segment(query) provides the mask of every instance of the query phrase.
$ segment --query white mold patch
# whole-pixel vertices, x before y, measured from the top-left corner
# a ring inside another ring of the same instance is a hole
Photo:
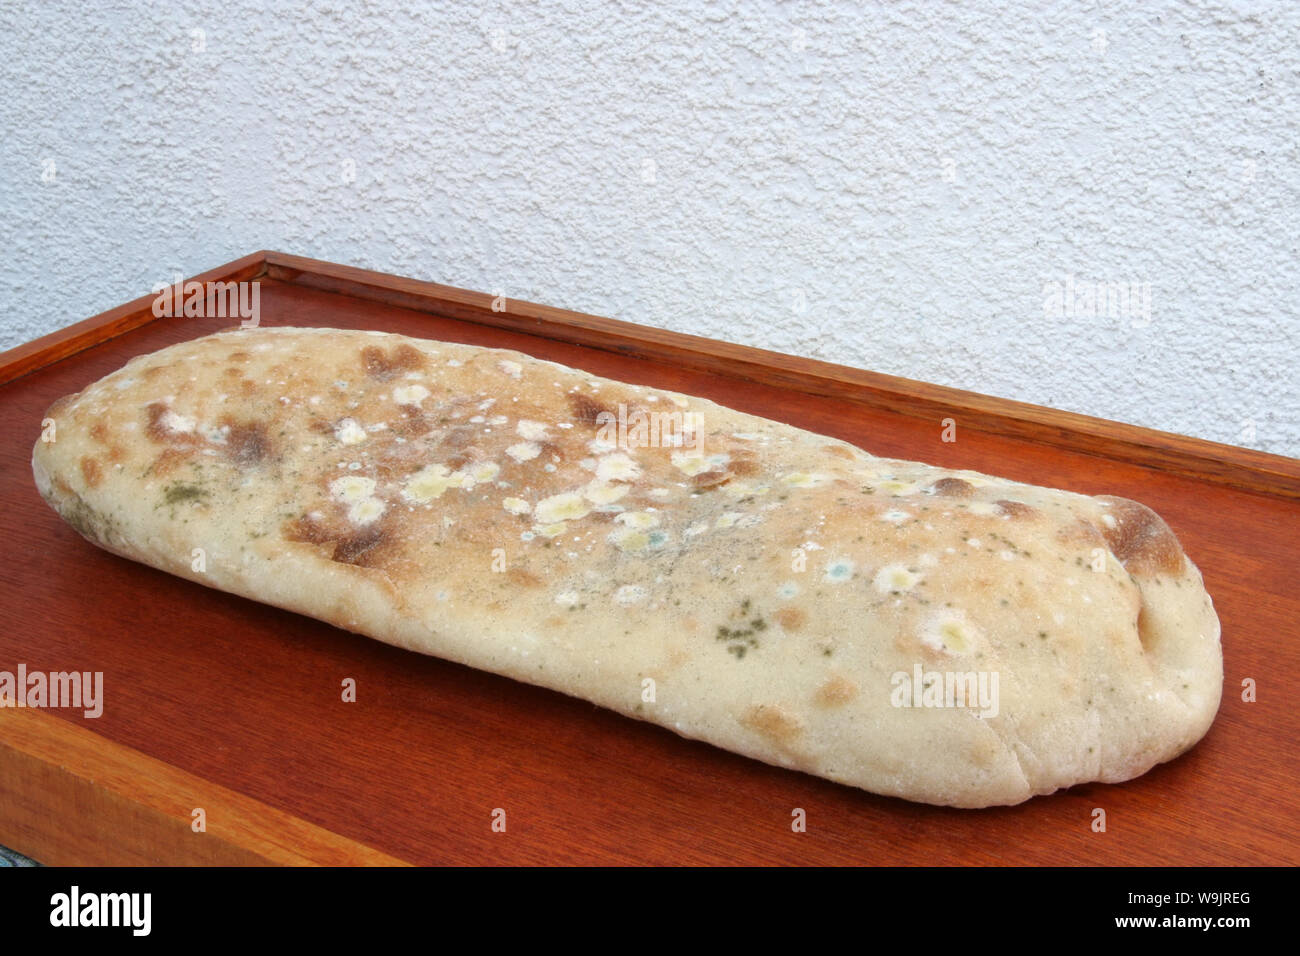
[[[431,394],[423,385],[414,384],[394,388],[392,395],[394,401],[400,405],[418,405]]]
[[[515,461],[520,463],[537,458],[541,452],[541,447],[538,443],[531,442],[523,442],[512,445],[506,449],[506,455]]]
[[[873,583],[876,589],[882,593],[903,592],[909,591],[920,582],[921,576],[901,564],[891,564],[880,568],[874,578]]]
[[[545,424],[534,421],[526,420],[522,420],[517,423],[516,432],[519,436],[530,442],[540,442],[548,439],[547,428]]]
[[[345,418],[338,423],[335,429],[335,437],[341,444],[348,445],[358,444],[366,440],[367,434],[365,430],[355,419]]]

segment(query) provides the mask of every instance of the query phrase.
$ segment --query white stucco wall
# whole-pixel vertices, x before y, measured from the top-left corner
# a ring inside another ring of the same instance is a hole
[[[1298,324],[1300,3],[821,3],[674,5],[605,2],[511,5],[415,2],[386,9],[342,1],[264,11],[261,4],[191,0],[160,5],[6,2],[0,15],[0,347],[9,347],[142,294],[174,272],[192,274],[259,248],[273,248],[726,339],[1298,456]],[[1094,317],[1044,299],[1068,281],[1138,283],[1139,311]]]

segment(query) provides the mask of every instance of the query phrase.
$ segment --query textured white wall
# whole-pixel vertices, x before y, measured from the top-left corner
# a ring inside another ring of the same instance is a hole
[[[343,1],[265,11],[262,4],[184,0],[157,7],[48,0],[0,12],[0,214],[6,253],[0,261],[0,346],[6,348],[139,295],[174,272],[191,274],[261,247],[274,248],[732,340],[1299,456],[1297,416],[1300,3],[1063,4],[829,3],[659,5],[600,2],[518,6],[419,2],[383,8]],[[1068,280],[1136,284],[1150,308],[1093,317],[1050,302],[1051,287]]]

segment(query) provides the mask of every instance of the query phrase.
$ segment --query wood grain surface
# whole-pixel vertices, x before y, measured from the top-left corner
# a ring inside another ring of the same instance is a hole
[[[42,709],[0,709],[0,817],[17,837],[8,842],[40,846],[42,859],[87,866],[144,865],[403,865],[401,861],[106,739],[88,727],[54,717]]]
[[[678,390],[853,442],[876,454],[975,469],[1034,484],[1137,498],[1162,513],[1202,571],[1223,623],[1226,693],[1208,737],[1184,756],[1124,785],[1087,784],[1011,808],[963,811],[911,804],[764,765],[557,693],[397,649],[303,617],[224,594],[107,554],[86,543],[44,504],[31,481],[30,455],[48,404],[119,367],[130,357],[233,325],[230,319],[140,319],[138,307],[110,312],[112,336],[92,347],[94,319],[70,341],[52,337],[0,358],[0,430],[0,498],[10,510],[0,554],[0,669],[103,671],[105,712],[96,720],[68,710],[0,711],[0,841],[43,862],[313,862],[510,863],[1209,864],[1300,863],[1299,712],[1288,697],[1300,672],[1300,560],[1295,551],[1297,461],[816,363],[719,344],[712,363],[704,340],[652,330],[606,320],[516,303],[489,325],[482,295],[272,253],[253,255],[208,275],[261,276],[262,324],[374,329],[523,351],[616,379]],[[198,850],[188,822],[195,791],[232,814],[217,847]],[[358,681],[357,703],[342,703],[339,685],[348,676]],[[958,441],[941,442],[942,417],[957,421]],[[1258,682],[1258,703],[1241,701],[1242,679]],[[807,811],[807,833],[791,832],[793,809]],[[1091,831],[1094,807],[1107,811],[1107,832]],[[505,810],[506,832],[491,829],[496,809]]]

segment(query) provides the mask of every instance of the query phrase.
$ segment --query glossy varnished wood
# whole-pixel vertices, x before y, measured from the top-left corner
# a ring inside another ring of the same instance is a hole
[[[114,320],[114,337],[65,359],[36,342],[1,392],[0,500],[9,507],[0,560],[0,669],[103,670],[106,712],[97,721],[54,710],[25,723],[21,747],[0,710],[0,841],[47,862],[78,862],[78,841],[59,837],[67,812],[84,812],[105,852],[93,859],[194,861],[188,831],[153,798],[205,785],[247,802],[258,836],[230,838],[254,854],[268,842],[266,826],[338,837],[339,847],[302,838],[301,857],[338,863],[340,853],[380,854],[415,863],[657,862],[1024,863],[1300,863],[1300,803],[1295,786],[1300,718],[1288,698],[1300,665],[1294,495],[1295,461],[1119,425],[1113,446],[1098,445],[1113,423],[1014,411],[1033,407],[928,387],[781,356],[762,363],[754,350],[719,346],[711,363],[705,341],[525,304],[491,315],[489,297],[270,253],[231,264],[242,276],[261,275],[263,324],[376,329],[525,351],[614,378],[680,390],[854,442],[877,454],[976,469],[1044,485],[1137,498],[1163,514],[1201,568],[1224,625],[1225,699],[1207,739],[1187,755],[1123,786],[1087,785],[1011,808],[960,811],[909,804],[763,765],[556,693],[395,649],[305,618],[213,591],[102,552],[87,544],[46,507],[31,484],[30,455],[45,407],[139,354],[231,325],[231,320]],[[103,741],[103,767],[60,777],[67,740],[40,725]],[[77,803],[69,788],[111,774],[113,799]],[[346,676],[358,681],[358,702],[342,704],[338,688]],[[1239,685],[1248,676],[1259,684],[1259,703],[1242,703]],[[957,419],[958,442],[942,443],[940,417]],[[808,832],[791,832],[791,810],[807,811]],[[1107,833],[1089,828],[1096,807],[1107,810]],[[506,810],[506,833],[491,831],[495,808]],[[45,812],[31,807],[42,786],[51,792]]]
[[[38,848],[41,860],[85,866],[143,865],[400,865],[402,861],[106,739],[87,726],[54,717],[41,709],[0,709],[0,814],[12,844]]]

